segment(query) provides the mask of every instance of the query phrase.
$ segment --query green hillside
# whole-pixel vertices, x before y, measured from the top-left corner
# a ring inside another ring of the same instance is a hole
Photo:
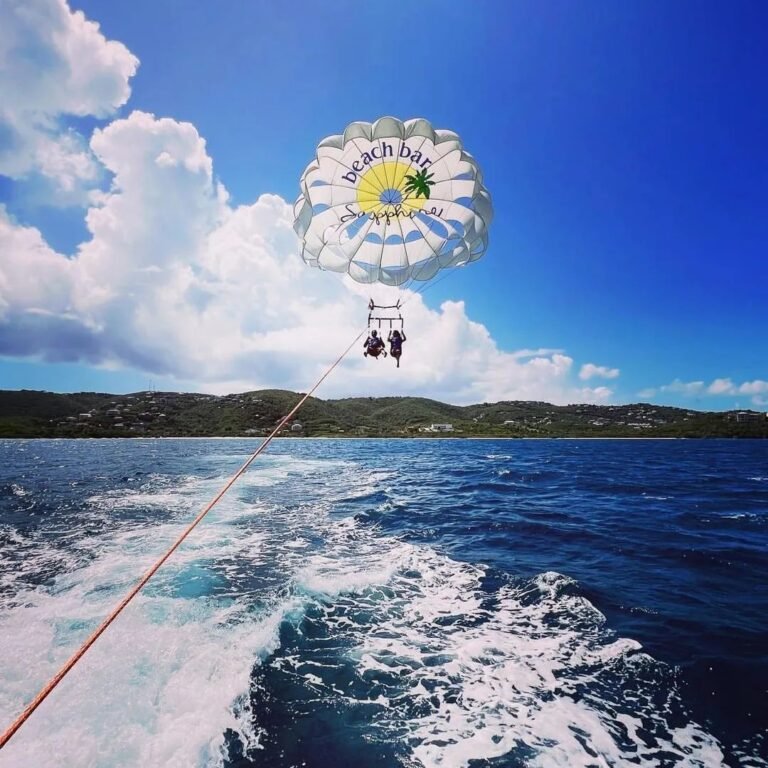
[[[327,399],[309,398],[294,421],[281,434],[288,436],[330,436],[349,437],[372,436],[425,437],[445,436],[470,437],[768,437],[768,421],[764,413],[752,411],[706,412],[641,403],[617,406],[577,405],[557,406],[542,402],[514,401],[457,406],[417,397]],[[265,390],[222,396],[189,393],[141,392],[124,395],[97,393],[60,394],[24,390],[0,392],[0,437],[267,436],[296,403],[302,394],[281,390]]]

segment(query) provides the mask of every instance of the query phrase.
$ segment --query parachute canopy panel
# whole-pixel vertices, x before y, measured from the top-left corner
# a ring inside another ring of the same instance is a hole
[[[301,176],[301,194],[296,202],[294,228],[301,240],[302,257],[309,266],[347,274],[359,282],[398,286],[412,280],[431,280],[439,270],[462,265],[481,258],[487,247],[487,230],[493,214],[490,196],[482,181],[482,174],[473,157],[464,151],[460,138],[451,131],[435,130],[426,119],[401,120],[385,116],[374,123],[354,122],[342,134],[328,137],[319,143],[315,159]]]

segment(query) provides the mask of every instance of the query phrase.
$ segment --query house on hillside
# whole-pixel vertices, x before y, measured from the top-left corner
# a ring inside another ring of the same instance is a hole
[[[453,424],[431,424],[430,431],[435,432],[450,432],[454,431]]]
[[[764,418],[764,414],[758,412],[752,411],[741,411],[735,413],[735,419],[737,423],[741,423],[756,422]]]
[[[291,425],[291,432],[296,433],[302,432],[303,430],[303,426],[300,422],[296,422]]]

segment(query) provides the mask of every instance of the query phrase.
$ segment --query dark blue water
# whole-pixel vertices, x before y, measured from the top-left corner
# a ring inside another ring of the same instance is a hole
[[[0,756],[0,765],[44,764],[54,749],[58,765],[391,766],[760,766],[768,763],[768,441],[356,441],[290,440],[274,443]],[[8,722],[256,445],[246,440],[93,441],[0,441],[0,716]]]

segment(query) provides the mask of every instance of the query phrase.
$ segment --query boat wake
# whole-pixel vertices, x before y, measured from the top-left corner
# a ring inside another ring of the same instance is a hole
[[[458,768],[476,760],[504,759],[499,765],[562,766],[626,765],[713,766],[724,763],[719,743],[687,715],[673,670],[642,652],[637,642],[616,637],[573,580],[554,572],[519,581],[481,565],[458,562],[431,548],[385,534],[374,521],[405,501],[396,494],[394,473],[366,469],[353,461],[310,460],[274,453],[251,470],[85,657],[2,752],[0,766],[45,765],[54,754],[60,766],[389,765]],[[50,509],[34,527],[0,529],[0,636],[5,652],[0,675],[0,717],[8,724],[178,533],[179,529],[220,486],[239,456],[178,477],[157,473],[130,487],[107,487],[90,494],[77,510]],[[339,514],[341,502],[370,505],[372,515]],[[12,490],[13,504],[29,504],[37,491],[25,487],[24,495]]]

